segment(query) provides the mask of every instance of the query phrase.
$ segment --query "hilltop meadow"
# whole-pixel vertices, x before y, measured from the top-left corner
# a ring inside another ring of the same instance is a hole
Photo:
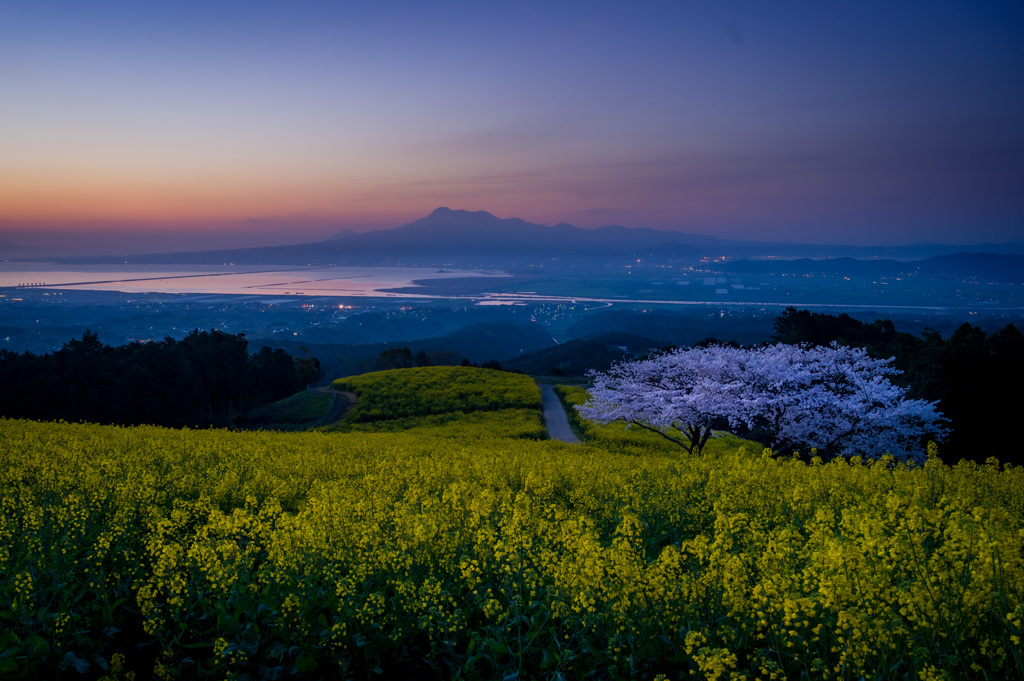
[[[353,421],[306,433],[238,432],[0,420],[0,670],[6,678],[284,678],[841,679],[1024,678],[1020,639],[1024,614],[1024,470],[965,462],[950,468],[933,455],[923,468],[839,459],[826,463],[774,456],[754,443],[720,433],[695,457],[654,434],[574,419],[584,445],[547,441],[536,383],[525,377],[485,369],[435,367],[382,372],[344,381],[361,396]],[[571,406],[587,398],[581,387],[562,387],[562,399]]]

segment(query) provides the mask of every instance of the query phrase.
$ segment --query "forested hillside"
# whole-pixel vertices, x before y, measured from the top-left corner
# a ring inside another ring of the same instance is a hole
[[[965,458],[981,463],[991,456],[1020,465],[1024,463],[1024,452],[1006,445],[1006,427],[1024,422],[1024,400],[1019,396],[1024,380],[1024,337],[1013,324],[991,335],[967,323],[945,339],[933,330],[919,336],[897,331],[891,321],[881,319],[867,325],[844,314],[836,316],[788,308],[774,323],[774,341],[826,345],[832,342],[865,348],[871,356],[881,359],[895,357],[894,366],[904,372],[893,381],[907,388],[909,397],[938,402],[938,409],[951,421],[952,433],[941,449],[944,460],[952,462]]]
[[[244,336],[220,332],[195,330],[180,340],[169,338],[157,342],[112,346],[102,344],[94,333],[86,332],[81,339],[71,340],[55,353],[41,355],[0,351],[0,415],[47,420],[84,421],[109,424],[146,424],[180,426],[228,425],[234,415],[295,393],[319,377],[319,363],[312,357],[297,360],[283,350],[264,347],[250,356]]]

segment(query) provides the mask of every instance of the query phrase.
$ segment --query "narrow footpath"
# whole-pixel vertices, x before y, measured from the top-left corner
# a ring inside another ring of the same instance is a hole
[[[544,418],[550,438],[561,441],[575,444],[580,442],[571,429],[566,413],[561,402],[555,392],[553,386],[546,384],[538,384],[542,392],[542,406]]]
[[[332,396],[332,402],[323,416],[306,427],[306,430],[343,421],[353,409],[357,406],[358,398],[355,393],[346,391],[336,391],[331,387],[325,387],[317,388],[315,392]]]

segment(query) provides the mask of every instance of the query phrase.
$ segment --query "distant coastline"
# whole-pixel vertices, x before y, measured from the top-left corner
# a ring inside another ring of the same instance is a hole
[[[20,263],[0,262],[0,288],[19,288],[29,286],[33,288],[114,291],[133,293],[189,293],[250,295],[255,294],[384,297],[427,293],[422,289],[434,286],[435,282],[451,279],[461,281],[485,279],[491,283],[497,277],[508,276],[501,272],[452,269],[442,271],[427,267],[293,267],[154,265],[46,265],[38,263]]]

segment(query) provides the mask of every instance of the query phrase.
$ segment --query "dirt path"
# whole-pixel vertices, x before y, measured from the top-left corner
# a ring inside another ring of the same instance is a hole
[[[319,388],[315,392],[336,396],[331,406],[320,419],[308,428],[313,428],[336,423],[345,419],[348,415],[358,404],[358,397],[355,393],[346,391],[336,391],[329,387]]]
[[[339,397],[338,403],[341,407],[338,415],[335,421],[341,421],[346,419],[351,411],[358,405],[358,397],[356,393],[347,391],[338,391]],[[342,406],[340,397],[344,397],[346,401]]]
[[[546,384],[538,384],[542,392],[542,406],[544,418],[550,438],[561,441],[575,444],[580,442],[571,428],[565,411],[560,400],[554,391],[553,386]]]

